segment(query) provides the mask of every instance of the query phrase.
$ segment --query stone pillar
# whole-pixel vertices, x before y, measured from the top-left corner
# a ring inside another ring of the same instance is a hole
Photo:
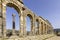
[[[15,35],[15,14],[12,14],[13,21],[12,19],[13,25],[13,35]]]
[[[24,27],[23,22],[24,24],[23,19],[23,10],[21,8],[20,12],[21,10],[20,17],[20,32],[19,36],[23,36],[23,25]]]
[[[47,23],[46,25],[46,35],[47,33]]]
[[[24,36],[26,36],[27,35],[27,31],[26,31],[26,15],[24,15],[23,19],[24,19],[24,28],[23,28],[24,32],[23,33],[24,33]],[[25,13],[24,13],[25,14]]]
[[[0,15],[0,38],[2,35],[2,17]]]
[[[48,26],[48,32],[50,35],[50,26]]]
[[[41,20],[39,23],[39,34],[41,34],[42,25],[41,24]]]
[[[2,4],[1,0],[0,1],[0,37],[2,37]]]
[[[47,34],[49,34],[49,26],[47,24]]]
[[[44,24],[45,28],[45,35],[46,33],[46,24]]]
[[[40,20],[38,18],[38,36],[40,33],[40,27],[39,29],[40,25]]]
[[[43,34],[43,22],[41,22],[41,34]]]
[[[31,28],[30,35],[33,35],[33,30],[34,32],[33,27],[33,19],[31,19]]]
[[[43,21],[43,34],[46,34],[46,25]]]
[[[32,24],[31,23],[32,27],[31,25],[32,28],[32,34],[35,35],[35,21],[34,16],[32,22],[31,20]]]
[[[48,26],[47,24],[47,30],[46,28],[47,31],[47,35],[48,33]]]
[[[41,33],[41,21],[39,19],[39,36]]]
[[[6,37],[6,6],[3,2],[2,5],[2,20],[3,32],[3,36]]]
[[[45,26],[43,21],[43,35],[45,32]]]
[[[48,33],[48,24],[47,26],[47,35]]]

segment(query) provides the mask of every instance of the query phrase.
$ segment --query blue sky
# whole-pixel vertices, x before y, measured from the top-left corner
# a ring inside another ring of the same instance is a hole
[[[41,16],[45,19],[48,19],[50,21],[53,26],[53,28],[60,28],[60,0],[23,0],[25,6],[35,13],[36,15]],[[16,19],[17,17],[16,22],[16,28],[19,29],[19,24],[18,26],[19,22],[19,19],[17,11],[13,8],[7,7],[6,16],[7,14],[6,18],[7,16],[6,21],[7,21],[6,25],[7,29],[12,29],[12,13],[16,14]],[[28,16],[27,19],[28,21],[29,19],[29,23],[27,20],[27,24],[29,24],[25,26],[27,26],[27,30],[30,30],[30,20]]]
[[[48,19],[50,21],[54,28],[60,28],[60,0],[26,0],[28,1],[24,0],[23,1],[25,6],[26,6],[33,11],[36,15],[41,16],[45,19]]]

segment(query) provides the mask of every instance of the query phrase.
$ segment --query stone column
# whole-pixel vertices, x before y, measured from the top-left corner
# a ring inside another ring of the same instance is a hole
[[[34,20],[35,18],[34,22],[35,20],[34,24],[35,28],[34,29],[34,34],[36,35],[37,28],[36,25],[36,16],[34,14]]]
[[[12,14],[13,21],[12,19],[13,25],[13,35],[15,35],[15,14]]]
[[[48,27],[48,33],[50,33],[49,31],[50,29],[48,25]]]
[[[0,38],[2,35],[2,18],[0,14]]]
[[[23,23],[24,21],[23,25],[24,23],[24,29],[23,27],[24,33],[23,31],[25,37],[27,35],[26,26],[26,15],[24,15],[23,19],[24,19]],[[24,12],[24,14],[25,14],[25,13]]]
[[[43,34],[43,22],[41,22],[41,34]]]
[[[39,34],[41,34],[41,27],[42,29],[41,25],[41,21],[40,20],[39,29]]]
[[[47,35],[49,32],[49,26],[47,24]]]
[[[47,33],[47,23],[46,25],[46,35]]]
[[[43,34],[46,34],[46,25],[43,21]]]
[[[23,36],[23,25],[24,27],[23,22],[23,10],[21,8],[20,12],[21,10],[20,17],[20,34],[18,35]]]
[[[6,6],[3,2],[2,5],[2,20],[3,32],[3,36],[6,37]]]
[[[45,32],[45,26],[43,21],[43,35]]]
[[[48,26],[47,24],[47,30],[46,28],[47,31],[47,35],[48,33]]]
[[[30,35],[33,35],[33,30],[34,32],[33,27],[33,19],[29,19],[31,20],[31,28]]]
[[[32,28],[32,34],[35,35],[35,21],[34,16],[32,22],[31,20],[32,24],[31,23],[32,27],[31,25]]]
[[[46,23],[45,25],[45,35],[46,33]]]
[[[40,26],[40,22],[38,18],[38,36],[40,33],[40,27],[39,29]]]
[[[47,30],[46,28],[47,31],[47,35],[48,33],[48,26],[47,24]]]
[[[0,1],[0,37],[2,37],[2,4],[1,0]]]
[[[39,19],[39,36],[41,33],[41,21]]]

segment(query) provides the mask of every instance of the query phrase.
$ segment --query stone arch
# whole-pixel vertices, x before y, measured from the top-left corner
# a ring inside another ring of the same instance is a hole
[[[20,16],[22,9],[23,5],[18,4],[17,2],[21,3],[17,0],[15,1],[16,0],[11,1],[13,0],[6,0],[8,1],[3,1],[3,4],[2,4],[4,8],[2,9],[5,9],[4,12],[5,10],[6,12],[6,6],[13,7],[15,9],[17,9],[15,10],[19,13],[19,17]]]
[[[26,17],[28,16],[30,18],[31,26],[30,33],[29,33],[30,35],[33,29],[33,18],[31,14],[27,14]]]
[[[27,14],[27,16],[29,16],[32,21],[33,18],[31,14]]]
[[[7,3],[6,6],[13,7],[19,14],[20,12],[20,10],[15,4],[11,3]]]
[[[2,11],[3,9],[2,14],[2,19],[3,23],[2,21],[3,29],[4,30],[3,33],[4,35],[2,36],[6,37],[6,6],[14,7],[17,11],[19,14],[19,18],[23,17],[20,15],[23,14],[22,11],[22,6],[17,3],[18,2],[14,0],[12,1],[13,0],[9,1],[9,0],[6,1],[7,0],[3,1],[2,6]],[[22,34],[21,30],[22,32],[21,28],[19,32],[20,33]],[[20,28],[22,26],[20,22]],[[20,4],[21,4],[21,3],[20,2]],[[21,19],[20,18],[20,20],[21,20]],[[19,35],[20,35],[20,34],[19,33]]]
[[[26,8],[25,7],[24,14],[24,28],[25,26],[24,31],[25,35],[27,33],[26,30],[26,18],[27,16],[30,17],[31,23],[31,28],[32,26],[30,34],[36,35],[35,34],[35,14],[33,14],[33,12]]]
[[[7,3],[6,6],[7,7],[15,8],[13,9],[15,10],[19,13],[17,13],[18,15],[19,20],[20,18],[20,14],[19,16],[20,10],[16,5],[11,3]],[[14,33],[12,32],[11,32],[12,34]],[[16,34],[19,35],[19,34],[20,33]],[[7,37],[7,32],[6,35]],[[20,28],[19,26],[18,28]],[[20,24],[20,21],[19,22]],[[16,23],[15,22],[15,24],[16,24]],[[15,25],[15,27],[16,27],[16,26]],[[9,34],[8,33],[8,35],[9,35]],[[10,34],[10,36],[11,36],[11,35]]]
[[[13,14],[16,14],[15,12],[17,12],[17,15],[15,17],[17,16],[18,18],[15,19],[19,21],[14,21],[17,22],[17,23],[14,24],[19,24],[20,22],[19,20],[20,18],[19,17],[21,16],[19,14],[20,13],[20,9],[14,4],[13,3],[8,3],[6,4],[6,7],[10,7],[11,10],[13,8],[14,10],[11,11],[14,11],[14,13]],[[18,27],[18,31],[20,28],[19,25],[18,26],[15,26],[15,28]],[[12,30],[10,34],[13,34],[13,31]],[[19,35],[19,31],[18,34],[16,33],[16,35]],[[6,36],[7,34],[9,35],[8,33],[6,33]],[[7,20],[7,17],[6,20]],[[9,24],[12,25],[12,24]],[[14,10],[15,10],[15,11]],[[12,14],[12,13],[11,13]],[[12,15],[11,16],[12,16]],[[12,20],[12,19],[11,20]],[[6,21],[7,22],[7,21]],[[6,24],[7,24],[7,23]],[[13,26],[12,26],[13,27]],[[16,30],[16,29],[15,30]],[[11,36],[11,35],[10,35]]]

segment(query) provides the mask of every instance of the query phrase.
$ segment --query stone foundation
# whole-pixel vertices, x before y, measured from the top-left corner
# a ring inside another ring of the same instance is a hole
[[[46,35],[38,35],[32,36],[20,37],[20,38],[16,36],[14,37],[16,38],[10,37],[11,38],[6,38],[3,40],[42,40],[47,39],[55,36],[52,34],[48,34]],[[1,40],[1,37],[0,39]]]

